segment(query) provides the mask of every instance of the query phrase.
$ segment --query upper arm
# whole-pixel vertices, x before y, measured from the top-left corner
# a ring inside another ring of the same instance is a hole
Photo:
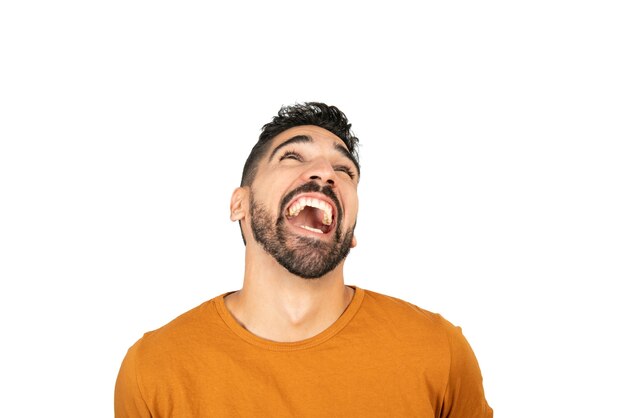
[[[448,384],[445,393],[442,417],[451,418],[493,418],[493,412],[486,401],[483,388],[482,375],[476,358],[469,344],[463,335],[459,327],[453,327],[448,332],[448,336],[450,351],[450,364]]]
[[[142,393],[137,373],[136,361],[137,349],[138,343],[129,349],[122,363],[117,379],[115,387],[114,404],[115,418],[151,418],[152,416],[147,406]]]

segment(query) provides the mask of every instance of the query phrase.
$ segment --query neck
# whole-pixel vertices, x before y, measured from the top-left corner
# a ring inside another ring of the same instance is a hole
[[[343,261],[332,271],[317,279],[304,279],[290,273],[281,266],[270,256],[265,253],[255,256],[246,251],[246,264],[243,288],[239,291],[231,294],[225,300],[226,306],[238,322],[255,335],[272,341],[287,342],[299,341],[315,336],[329,327],[338,319],[349,304],[353,295],[353,289],[344,285],[343,272]]]

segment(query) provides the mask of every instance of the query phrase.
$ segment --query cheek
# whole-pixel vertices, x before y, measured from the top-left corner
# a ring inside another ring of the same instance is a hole
[[[281,195],[285,186],[285,181],[284,177],[278,176],[265,176],[262,181],[255,183],[255,193],[259,195],[258,198],[263,200],[266,202],[272,201],[276,199]]]
[[[355,193],[354,195],[349,197],[349,201],[347,209],[347,215],[353,220],[352,224],[356,219],[358,214],[358,198]]]

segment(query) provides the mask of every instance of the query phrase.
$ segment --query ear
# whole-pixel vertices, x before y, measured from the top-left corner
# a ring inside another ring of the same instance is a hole
[[[357,244],[357,241],[355,236],[353,235],[350,246],[350,248],[355,248]]]
[[[230,217],[231,221],[239,221],[245,217],[247,205],[246,205],[248,193],[247,189],[242,187],[237,187],[233,192],[231,197],[230,208]]]

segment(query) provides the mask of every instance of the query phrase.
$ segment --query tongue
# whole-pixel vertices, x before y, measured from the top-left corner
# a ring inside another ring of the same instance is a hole
[[[326,232],[327,226],[323,224],[323,213],[321,210],[307,206],[295,217],[290,219],[298,226],[304,225],[311,228],[318,229]]]

